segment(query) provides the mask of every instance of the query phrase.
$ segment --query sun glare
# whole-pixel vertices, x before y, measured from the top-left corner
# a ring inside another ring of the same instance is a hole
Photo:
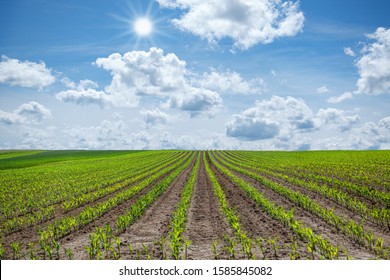
[[[153,25],[150,19],[146,18],[138,18],[134,23],[134,31],[136,32],[138,36],[142,37],[147,36],[151,34],[153,30]]]

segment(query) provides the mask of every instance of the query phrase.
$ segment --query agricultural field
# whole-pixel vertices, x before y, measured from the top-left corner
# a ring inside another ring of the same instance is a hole
[[[324,151],[302,152],[202,151],[0,151],[0,184],[1,234],[0,259],[200,259],[370,259],[388,259],[390,246],[390,151]]]

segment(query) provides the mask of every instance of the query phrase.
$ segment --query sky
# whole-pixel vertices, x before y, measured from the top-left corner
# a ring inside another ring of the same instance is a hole
[[[0,0],[0,149],[229,149],[252,150],[289,150],[390,149],[390,10],[390,2],[386,0],[311,0],[291,1],[269,0],[89,0]]]

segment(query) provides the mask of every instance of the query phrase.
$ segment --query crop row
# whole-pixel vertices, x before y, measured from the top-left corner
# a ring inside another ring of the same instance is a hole
[[[191,172],[190,176],[187,182],[184,187],[181,197],[181,199],[176,208],[172,216],[171,226],[172,228],[169,234],[170,246],[172,253],[174,259],[180,259],[180,253],[184,245],[187,248],[191,241],[184,239],[183,234],[186,228],[187,214],[196,180],[200,162],[200,156],[198,151],[197,159],[194,167]]]

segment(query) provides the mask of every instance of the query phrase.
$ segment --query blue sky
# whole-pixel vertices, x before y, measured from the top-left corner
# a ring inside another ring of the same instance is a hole
[[[390,33],[389,2],[384,0],[362,1],[326,1],[230,0],[220,1],[194,0],[116,1],[2,0],[0,6],[0,149],[252,149],[257,150],[390,149]],[[143,17],[147,20],[137,27]]]

